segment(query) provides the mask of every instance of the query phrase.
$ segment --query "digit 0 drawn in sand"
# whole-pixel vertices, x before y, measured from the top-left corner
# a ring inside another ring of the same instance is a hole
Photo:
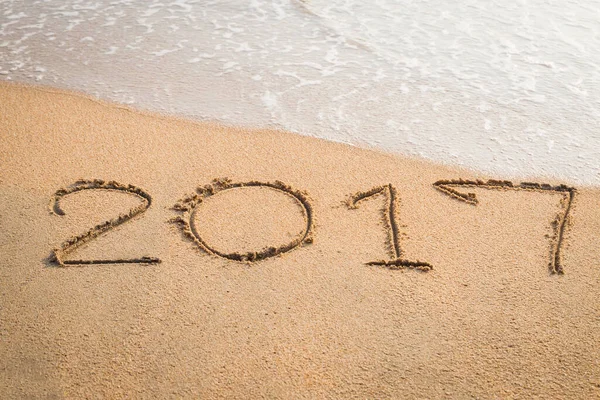
[[[474,193],[463,193],[454,188],[479,188],[499,190],[516,190],[538,192],[554,192],[563,194],[561,201],[562,211],[560,211],[552,222],[553,232],[554,234],[551,240],[551,260],[548,266],[550,273],[557,274],[563,274],[564,272],[561,262],[561,251],[565,232],[576,190],[575,188],[562,185],[553,186],[549,184],[543,184],[528,182],[523,182],[517,185],[513,184],[511,181],[489,180],[486,182],[479,180],[474,181],[460,179],[456,180],[439,180],[433,184],[436,189],[451,197],[471,205],[478,205],[478,199]]]
[[[365,192],[359,192],[353,195],[348,199],[347,203],[348,209],[357,209],[359,202],[383,193],[386,197],[387,201],[383,211],[382,218],[387,228],[389,235],[389,249],[393,260],[383,260],[367,262],[366,265],[372,265],[385,266],[391,269],[400,269],[409,268],[424,271],[428,271],[434,268],[432,265],[426,262],[416,261],[410,261],[403,258],[403,252],[401,249],[399,238],[399,232],[396,217],[399,199],[395,188],[391,184],[379,186]]]
[[[54,214],[64,216],[65,212],[60,208],[60,200],[64,197],[68,195],[86,190],[99,190],[118,191],[133,195],[141,199],[143,203],[138,206],[133,208],[126,214],[121,214],[116,218],[95,226],[86,232],[78,236],[71,237],[62,244],[61,247],[53,250],[50,260],[60,266],[79,265],[108,264],[136,263],[143,264],[149,264],[160,263],[161,259],[150,257],[145,257],[129,259],[73,260],[64,260],[65,257],[83,244],[87,243],[101,235],[143,213],[149,208],[152,202],[151,196],[143,190],[132,185],[124,185],[114,181],[94,180],[79,180],[69,187],[57,190],[51,200],[51,209]]]
[[[201,249],[210,254],[216,255],[231,260],[245,262],[255,262],[287,252],[304,244],[313,243],[313,210],[306,193],[295,190],[279,181],[272,182],[274,183],[254,181],[239,183],[234,183],[226,178],[212,180],[212,184],[197,188],[195,193],[185,197],[173,206],[174,211],[182,212],[182,216],[176,217],[170,220],[179,225],[186,237],[190,239]],[[220,251],[209,244],[202,238],[192,222],[198,206],[207,198],[221,192],[246,187],[264,187],[286,195],[292,198],[302,211],[306,225],[302,233],[290,242],[278,247],[267,247],[260,251],[243,253],[237,252],[228,253]]]

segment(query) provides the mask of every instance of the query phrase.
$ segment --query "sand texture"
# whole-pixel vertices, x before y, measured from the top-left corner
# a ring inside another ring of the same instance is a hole
[[[544,179],[511,180],[271,130],[249,130],[147,114],[70,93],[3,84],[0,93],[0,398],[600,398],[600,190]]]

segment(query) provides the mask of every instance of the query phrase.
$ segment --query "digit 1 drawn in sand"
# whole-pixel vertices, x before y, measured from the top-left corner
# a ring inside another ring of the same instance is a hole
[[[400,246],[398,224],[397,226],[396,217],[398,202],[397,190],[390,184],[373,188],[365,192],[359,192],[353,195],[348,199],[347,203],[348,209],[357,209],[359,202],[368,198],[376,196],[382,193],[386,194],[387,200],[386,205],[383,210],[383,218],[389,233],[389,246],[392,259],[387,261],[383,260],[367,262],[366,265],[372,265],[385,266],[391,269],[399,269],[410,268],[422,271],[428,271],[434,268],[432,265],[426,262],[416,261],[410,261],[403,258],[403,253]]]
[[[240,183],[233,183],[227,178],[213,180],[212,184],[197,188],[196,192],[182,199],[173,206],[174,211],[182,212],[182,216],[173,218],[171,221],[179,225],[186,236],[190,239],[201,249],[210,254],[216,255],[230,260],[246,262],[255,262],[287,252],[306,243],[313,243],[313,210],[306,193],[295,190],[279,181],[273,183],[253,181]],[[276,247],[269,247],[257,252],[240,253],[236,252],[230,253],[220,252],[201,238],[193,223],[194,214],[198,206],[207,198],[220,192],[245,187],[265,187],[293,198],[302,211],[306,224],[305,228],[301,234],[289,243]]]
[[[549,263],[549,272],[555,274],[563,274],[564,272],[561,262],[561,250],[564,239],[564,235],[573,201],[576,192],[576,188],[563,185],[553,186],[549,184],[542,184],[529,182],[525,182],[515,185],[511,181],[489,180],[486,182],[480,180],[472,181],[459,179],[457,180],[442,180],[438,181],[433,184],[436,189],[449,196],[472,205],[478,205],[478,199],[474,193],[463,193],[453,188],[459,187],[464,188],[479,188],[499,190],[520,190],[540,192],[553,192],[560,193],[564,195],[561,201],[562,209],[552,222],[554,236],[551,241],[551,260]]]
[[[121,214],[116,218],[95,226],[81,235],[72,237],[63,243],[60,248],[54,249],[51,257],[51,261],[61,266],[78,265],[109,264],[135,263],[146,264],[160,263],[161,259],[150,257],[145,257],[129,259],[73,260],[63,260],[67,255],[82,245],[89,242],[97,237],[143,213],[150,207],[152,200],[150,195],[141,189],[132,185],[124,185],[114,181],[92,180],[79,180],[70,187],[58,190],[51,199],[51,209],[54,214],[62,216],[66,214],[60,207],[60,200],[65,196],[85,190],[98,190],[121,191],[139,197],[143,202],[138,206],[133,208],[126,214]]]

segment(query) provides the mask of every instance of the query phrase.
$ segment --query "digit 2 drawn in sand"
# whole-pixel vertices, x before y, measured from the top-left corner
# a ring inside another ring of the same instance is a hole
[[[136,196],[141,199],[143,203],[133,208],[126,214],[121,214],[116,218],[95,226],[86,232],[78,236],[74,236],[63,243],[60,248],[54,249],[51,257],[51,261],[61,266],[76,265],[107,264],[136,263],[152,264],[161,262],[159,258],[146,257],[127,259],[74,260],[63,260],[66,256],[80,246],[88,242],[105,233],[115,227],[122,224],[143,213],[150,207],[152,200],[150,195],[141,189],[132,185],[124,185],[114,181],[92,180],[79,180],[70,187],[58,190],[51,199],[52,205],[51,209],[54,214],[62,216],[66,214],[60,207],[60,200],[65,196],[85,190],[98,190],[121,191]]]
[[[233,183],[227,178],[213,180],[212,184],[197,188],[196,192],[182,199],[172,208],[176,211],[181,212],[182,216],[171,219],[180,226],[184,234],[200,248],[208,253],[232,260],[253,262],[258,261],[287,252],[306,243],[313,243],[313,210],[306,194],[295,190],[279,181],[273,183],[253,181],[240,183]],[[238,253],[226,253],[217,250],[201,238],[193,223],[194,214],[198,206],[207,198],[220,192],[245,187],[264,187],[284,194],[294,199],[301,209],[305,218],[306,226],[303,232],[289,243],[276,247],[268,247],[258,252]]]
[[[390,184],[373,188],[365,192],[359,192],[353,195],[348,199],[347,203],[348,209],[357,209],[359,202],[368,198],[376,196],[382,193],[386,194],[387,200],[386,205],[383,210],[383,219],[388,229],[389,235],[389,244],[392,260],[385,261],[385,260],[367,262],[367,265],[372,265],[385,266],[391,269],[399,269],[410,268],[425,271],[433,269],[432,265],[426,262],[416,261],[410,261],[403,258],[403,253],[400,246],[398,226],[396,220],[396,211],[398,204],[398,198],[396,189]]]
[[[564,195],[561,201],[562,211],[555,218],[552,222],[554,234],[551,243],[551,260],[548,265],[550,273],[562,274],[564,273],[561,261],[561,250],[564,238],[564,234],[575,194],[576,190],[575,188],[564,185],[553,186],[548,184],[544,184],[525,182],[515,185],[511,181],[489,180],[486,182],[480,180],[472,181],[459,179],[457,180],[441,180],[434,183],[434,187],[443,193],[451,197],[471,205],[478,205],[478,199],[474,193],[463,193],[453,188],[459,187],[466,188],[479,188],[501,190],[519,190],[543,192],[546,191],[560,193]]]

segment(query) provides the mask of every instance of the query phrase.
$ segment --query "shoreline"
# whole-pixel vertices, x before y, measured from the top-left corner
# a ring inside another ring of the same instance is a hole
[[[553,175],[503,174],[499,174],[489,171],[476,168],[428,158],[412,154],[403,153],[388,149],[381,148],[365,143],[350,143],[314,136],[307,132],[286,131],[283,127],[266,125],[249,125],[242,128],[251,132],[267,131],[288,133],[324,142],[387,155],[393,158],[398,157],[408,160],[456,170],[474,178],[483,179],[495,179],[515,181],[538,181],[554,185],[563,184],[575,184],[580,188],[592,189],[599,188],[600,184],[586,183],[580,183],[575,180],[565,180]],[[232,129],[240,128],[241,126],[215,119],[199,119],[183,114],[155,111],[91,95],[83,91],[61,88],[50,85],[8,81],[0,81],[0,86],[12,86],[26,88],[52,94],[58,94],[72,96],[97,103],[105,107],[117,108],[148,117],[162,119],[169,121],[179,121],[201,125],[205,124]]]

